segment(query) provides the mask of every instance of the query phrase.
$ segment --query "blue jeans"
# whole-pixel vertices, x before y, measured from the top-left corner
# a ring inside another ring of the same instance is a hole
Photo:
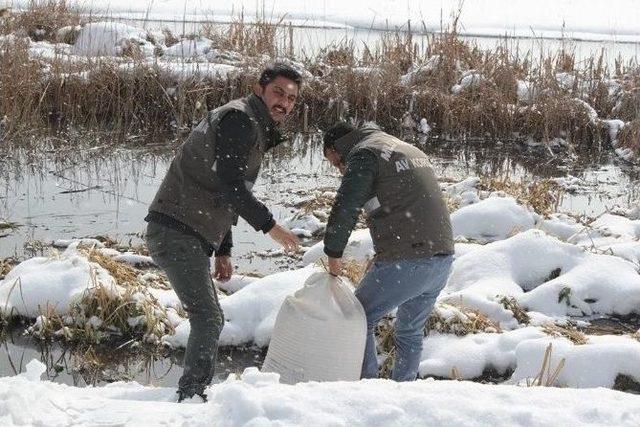
[[[379,369],[377,361],[376,343],[374,334],[375,328],[380,319],[397,307],[398,308],[394,333],[396,349],[396,358],[392,373],[392,379],[396,381],[409,381],[416,380],[422,349],[424,327],[438,295],[446,283],[454,259],[451,255],[439,256],[425,258],[407,259],[395,261],[376,261],[364,277],[355,293],[365,311],[367,322],[367,337],[361,378],[377,378]]]

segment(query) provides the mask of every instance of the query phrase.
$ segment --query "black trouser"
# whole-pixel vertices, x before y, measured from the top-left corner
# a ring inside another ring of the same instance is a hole
[[[224,318],[211,277],[209,256],[205,253],[199,239],[160,224],[150,222],[147,227],[147,244],[150,255],[156,264],[164,270],[183,307],[188,314],[191,328],[185,353],[183,374],[179,381],[179,391],[189,396],[195,393],[201,394],[210,383],[213,377],[219,337],[224,323]]]

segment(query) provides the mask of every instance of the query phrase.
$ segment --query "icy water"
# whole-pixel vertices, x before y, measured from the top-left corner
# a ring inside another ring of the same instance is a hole
[[[144,216],[171,159],[173,147],[169,144],[145,148],[102,148],[80,147],[32,152],[17,150],[3,153],[0,158],[0,218],[17,224],[17,228],[0,231],[0,259],[12,256],[23,258],[49,252],[52,240],[82,237],[108,236],[124,243],[138,243],[145,230]],[[452,181],[480,174],[529,180],[572,175],[583,179],[587,185],[582,192],[564,196],[559,210],[594,217],[616,205],[627,206],[639,196],[640,173],[638,169],[607,154],[565,161],[522,148],[513,150],[464,146],[454,143],[429,143],[421,146],[430,154],[437,175]],[[0,352],[0,376],[12,375],[23,370],[26,363],[35,357],[47,362],[49,378],[55,381],[79,385],[108,382],[120,379],[134,379],[140,383],[174,386],[181,372],[181,353],[158,354],[148,349],[133,348],[126,342],[119,350],[95,349],[68,349],[57,344],[44,345],[22,335],[19,327],[6,333]],[[340,179],[322,157],[318,139],[297,138],[292,143],[279,147],[266,161],[255,189],[258,197],[271,207],[277,220],[282,220],[296,210],[291,205],[297,199],[317,189],[335,189]],[[267,274],[294,267],[300,262],[290,258],[265,256],[265,251],[277,249],[276,245],[261,233],[254,232],[242,219],[234,232],[234,259],[237,272]],[[247,366],[260,366],[263,356],[259,349],[229,349],[222,350],[218,362],[218,381]]]
[[[543,56],[554,55],[561,51],[574,52],[578,63],[587,59],[604,55],[604,62],[613,67],[617,59],[625,63],[640,57],[640,43],[629,42],[548,39],[542,39],[532,31],[531,37],[512,37],[505,34],[505,37],[480,36],[459,36],[460,39],[471,43],[483,50],[493,50],[499,46],[507,46],[511,52],[518,52],[521,56],[529,52],[533,59]],[[351,45],[356,53],[361,54],[366,48],[370,49],[381,44],[387,31],[357,28],[319,28],[304,26],[297,26],[290,28],[284,27],[277,33],[276,42],[280,52],[288,54],[292,52],[297,58],[313,58],[328,46]],[[156,29],[169,28],[174,34],[192,34],[202,31],[202,22],[147,21],[124,19],[127,24],[148,29]],[[421,29],[414,26],[413,41],[423,50],[429,42],[431,35],[417,33]],[[225,33],[230,25],[221,23],[212,25],[219,33]],[[401,28],[399,34],[402,35],[406,28]]]

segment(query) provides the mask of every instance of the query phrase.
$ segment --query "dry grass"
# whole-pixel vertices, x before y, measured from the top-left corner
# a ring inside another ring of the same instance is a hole
[[[640,105],[640,69],[634,64],[616,63],[615,67],[607,67],[602,54],[578,63],[572,50],[564,49],[550,56],[521,52],[507,41],[491,51],[482,50],[458,37],[455,20],[447,32],[431,36],[426,43],[419,43],[409,25],[402,31],[390,31],[382,35],[379,42],[358,52],[353,41],[346,40],[323,48],[313,57],[297,58],[314,77],[306,82],[296,114],[300,128],[306,128],[304,117],[312,117],[316,126],[323,127],[340,118],[377,121],[385,130],[398,135],[403,132],[403,118],[408,116],[418,123],[424,117],[433,128],[431,137],[512,141],[531,138],[547,143],[555,138],[564,138],[573,147],[599,148],[608,137],[601,122],[592,120],[585,102],[597,112],[599,118],[619,118],[628,122],[638,120]],[[123,57],[113,61],[89,61],[71,64],[60,58],[50,60],[30,58],[24,40],[0,42],[0,95],[5,101],[0,107],[0,117],[6,116],[4,127],[5,138],[11,139],[28,132],[51,130],[61,133],[73,128],[106,129],[121,137],[134,133],[186,132],[202,117],[205,111],[247,93],[261,64],[271,57],[293,57],[293,29],[279,20],[271,21],[261,14],[250,24],[241,13],[225,30],[213,24],[204,25],[201,33],[182,37],[206,36],[212,39],[216,48],[243,55],[242,65],[237,77],[227,78],[184,76],[178,79],[144,61],[136,61],[137,53],[131,52],[127,67],[120,67]],[[0,32],[51,40],[60,28],[79,25],[88,19],[62,1],[42,0],[33,3],[25,13],[12,13],[1,19]],[[625,146],[639,150],[637,126],[632,126],[619,137]],[[526,81],[536,96],[532,103],[518,98],[517,81]],[[470,78],[472,83],[454,93],[451,88]],[[167,33],[166,45],[178,42],[180,37]]]
[[[564,194],[564,189],[555,182],[550,179],[537,180],[533,182],[529,183],[522,181],[512,181],[508,175],[503,177],[487,176],[482,176],[478,189],[488,191],[501,191],[513,197],[521,203],[530,206],[536,212],[543,215],[548,215],[557,211],[560,203]]]
[[[9,257],[11,258],[0,259],[0,280],[4,279],[4,278],[12,269],[19,262],[14,258]]]
[[[75,41],[75,38],[69,36],[73,31],[65,32],[65,34],[58,34],[58,30],[68,27],[75,27],[84,23],[89,22],[89,18],[82,14],[82,10],[76,6],[72,6],[64,0],[30,0],[28,5],[22,12],[8,10],[3,16],[0,16],[0,34],[23,34],[28,36],[35,41],[39,41],[46,40],[52,42],[62,41],[68,43]]]
[[[353,260],[347,260],[343,266],[343,274],[356,286],[358,285],[364,276],[369,266],[369,262],[364,262]]]
[[[32,335],[44,339],[54,338],[87,344],[94,344],[110,340],[113,336],[138,339],[151,344],[159,344],[161,337],[174,332],[172,324],[168,316],[168,309],[160,304],[150,291],[151,288],[168,289],[168,282],[163,276],[146,274],[126,264],[118,262],[96,250],[88,249],[80,249],[95,266],[91,270],[89,286],[77,303],[73,305],[67,315],[61,315],[49,308],[44,308],[38,321],[28,329]],[[116,289],[100,281],[97,272],[99,268],[105,269],[115,280],[120,289]],[[180,310],[179,314],[186,318],[186,314]]]
[[[637,117],[640,115],[640,100],[638,103],[638,109],[639,113],[635,116],[636,118],[621,130],[619,136],[619,140],[621,147],[629,148],[633,150],[637,153],[640,152],[640,118]]]
[[[551,364],[552,348],[552,344],[549,344],[546,350],[541,366],[541,368],[537,376],[531,380],[527,379],[527,386],[544,386],[548,387],[553,386],[565,365],[565,358],[561,359],[556,367],[552,368]]]
[[[438,303],[434,308],[427,323],[426,330],[433,331],[445,334],[454,334],[460,336],[477,333],[487,332],[492,333],[500,333],[501,331],[499,324],[491,320],[484,314],[478,310],[469,308],[464,306],[444,303]]]
[[[506,309],[512,311],[514,318],[519,322],[517,323],[528,325],[530,321],[530,318],[526,310],[521,307],[514,297],[508,296],[503,296],[499,301]]]
[[[578,331],[575,327],[567,326],[562,326],[550,323],[546,324],[541,328],[543,332],[551,336],[558,337],[562,337],[566,338],[576,345],[582,345],[587,344],[588,340],[586,336],[582,332]]]

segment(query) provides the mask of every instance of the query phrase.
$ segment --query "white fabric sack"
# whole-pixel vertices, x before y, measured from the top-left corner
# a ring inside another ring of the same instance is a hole
[[[323,381],[356,380],[360,379],[366,336],[366,318],[363,308],[350,289],[339,279],[325,272],[317,272],[309,277],[302,288],[293,295],[286,298],[281,307],[277,317],[267,354],[262,370],[266,372],[275,372],[280,374],[280,382],[288,384],[309,381]]]

